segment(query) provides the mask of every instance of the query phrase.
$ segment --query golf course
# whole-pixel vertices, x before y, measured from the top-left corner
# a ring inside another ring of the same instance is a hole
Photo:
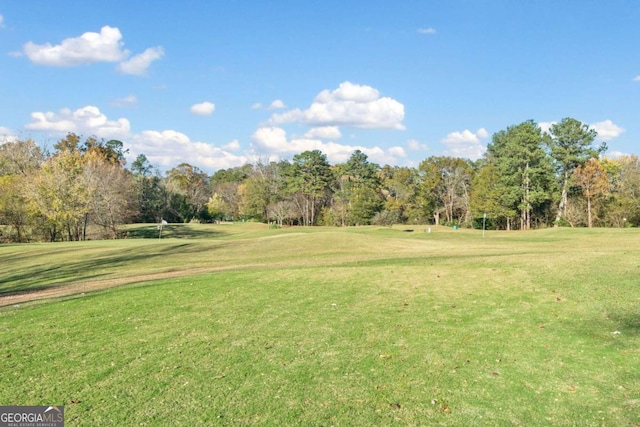
[[[295,227],[275,229],[260,223],[168,224],[160,237],[155,225],[129,225],[126,239],[0,245],[0,404],[5,405],[64,405],[66,426],[640,426],[640,229],[631,228],[551,228],[529,231],[486,231],[433,226]]]

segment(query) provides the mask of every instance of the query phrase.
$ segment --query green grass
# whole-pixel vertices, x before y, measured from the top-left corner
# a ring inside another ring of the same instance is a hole
[[[0,309],[0,405],[64,404],[67,426],[252,425],[367,426],[376,425],[457,426],[639,426],[640,417],[640,232],[633,230],[545,230],[523,233],[480,232],[439,228],[428,234],[418,227],[270,230],[255,224],[181,226],[184,237],[38,245],[0,246],[0,294],[119,277],[125,286]],[[182,276],[140,283],[134,278],[160,272],[177,272]]]

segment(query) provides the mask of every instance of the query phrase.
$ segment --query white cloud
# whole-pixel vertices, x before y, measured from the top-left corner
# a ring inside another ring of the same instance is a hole
[[[407,143],[407,148],[412,151],[428,151],[429,147],[426,145],[415,139],[410,139]]]
[[[428,28],[421,28],[417,30],[418,33],[423,34],[430,34],[428,35],[436,34],[437,30],[431,27],[426,27]]]
[[[307,150],[313,150],[317,149],[326,154],[330,163],[341,163],[347,161],[355,150],[359,150],[366,154],[372,162],[380,163],[397,164],[399,158],[405,157],[406,155],[401,147],[393,147],[385,151],[379,147],[367,147],[339,144],[331,141],[327,142],[318,139],[306,138],[296,138],[288,139],[287,135],[285,130],[279,127],[261,127],[256,130],[252,136],[252,147],[256,152],[272,155],[295,155]]]
[[[237,139],[233,139],[235,140],[231,141],[223,146],[222,148],[225,150],[230,151],[237,151],[240,149],[240,145],[238,140]]]
[[[148,48],[141,54],[136,55],[118,65],[118,71],[124,74],[139,75],[144,75],[152,62],[163,57],[164,53],[164,49],[160,46]]]
[[[135,158],[138,154],[144,154],[152,164],[167,168],[176,166],[180,163],[185,162],[203,168],[216,169],[240,166],[247,162],[247,157],[234,155],[228,151],[205,142],[191,141],[189,137],[183,133],[173,130],[156,131],[147,130],[133,136],[127,146],[131,152],[131,157]]]
[[[226,144],[221,148],[207,142],[191,141],[186,134],[173,130],[148,130],[138,133],[132,133],[129,120],[125,118],[110,121],[96,106],[86,106],[74,111],[63,109],[58,113],[48,112],[35,112],[31,114],[31,122],[24,127],[29,130],[46,132],[62,136],[69,132],[84,136],[94,136],[105,139],[119,139],[123,141],[126,148],[130,150],[129,159],[133,160],[139,154],[145,154],[152,164],[163,167],[173,167],[184,161],[199,167],[212,169],[225,168],[240,166],[246,163],[247,157],[230,153],[240,149],[240,145],[237,139]],[[2,140],[2,132],[4,128],[0,128],[0,140]]]
[[[268,106],[264,106],[262,103],[258,102],[254,103],[251,107],[253,109],[259,109],[274,110],[287,108],[284,102],[280,99],[275,99],[275,100],[271,102]]]
[[[0,14],[0,28],[4,28],[4,18],[2,14]]]
[[[282,100],[278,99],[277,99],[273,101],[272,101],[268,108],[269,110],[282,109],[286,108],[286,106]]]
[[[406,153],[403,147],[397,146],[393,146],[395,147],[390,147],[387,151],[391,156],[396,157],[406,157]]]
[[[121,98],[117,98],[112,101],[111,101],[110,105],[114,107],[121,108],[130,108],[136,105],[138,101],[137,97],[134,95],[128,95],[128,96]]]
[[[10,142],[14,142],[18,139],[16,135],[11,129],[4,127],[0,126],[0,145]]]
[[[480,128],[477,132],[476,134],[478,138],[484,139],[488,137],[489,135],[486,129],[484,128]]]
[[[78,37],[64,39],[59,45],[53,45],[49,43],[37,44],[30,41],[24,45],[23,52],[34,64],[49,66],[67,67],[100,62],[119,62],[118,70],[125,74],[142,75],[153,61],[162,57],[164,52],[162,47],[147,48],[143,53],[129,58],[130,52],[124,48],[121,31],[117,27],[103,26],[99,33],[93,32],[87,32]]]
[[[324,90],[317,95],[310,107],[306,110],[296,109],[273,115],[269,121],[270,125],[278,125],[295,122],[300,122],[315,126],[342,126],[356,128],[381,128],[406,129],[402,123],[404,116],[404,105],[390,97],[380,97],[379,91],[369,86],[358,85],[347,81],[340,84],[338,88],[332,91]]]
[[[476,133],[466,130],[459,132],[458,131],[450,133],[441,141],[447,148],[445,155],[462,158],[468,158],[472,160],[476,160],[482,156],[486,150],[486,146],[482,144],[481,139],[486,139],[489,135],[485,128],[480,128]]]
[[[332,139],[338,139],[342,137],[340,130],[337,126],[325,126],[319,127],[312,128],[304,134],[305,138]]]
[[[190,109],[191,113],[195,115],[202,116],[208,116],[212,115],[215,109],[215,104],[214,104],[210,102],[206,101],[204,102],[192,105]]]
[[[41,45],[36,44],[30,41],[24,45],[24,52],[32,62],[40,65],[57,66],[72,66],[97,62],[117,62],[125,59],[129,52],[123,49],[122,36],[118,28],[104,26],[99,33],[87,32],[78,37],[65,39],[58,45],[52,45],[48,43]]]
[[[596,130],[598,134],[599,139],[606,141],[608,141],[617,137],[625,131],[625,129],[615,124],[610,120],[606,120],[597,122],[590,125],[590,127]]]
[[[100,138],[123,138],[129,134],[130,130],[130,122],[125,118],[120,118],[116,120],[108,120],[106,116],[95,106],[86,106],[74,111],[67,109],[62,109],[59,113],[49,112],[35,112],[31,114],[31,122],[24,127],[27,129],[37,131],[51,132],[61,134],[65,134],[69,132],[87,136],[93,135]]]
[[[635,77],[634,77],[633,81],[640,81],[640,75],[639,75]]]
[[[538,125],[543,132],[545,132],[549,133],[550,130],[553,125],[558,123],[556,121],[553,121],[549,122],[539,122]]]

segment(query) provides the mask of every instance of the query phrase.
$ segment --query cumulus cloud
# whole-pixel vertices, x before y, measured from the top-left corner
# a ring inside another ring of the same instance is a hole
[[[381,97],[378,90],[369,86],[355,84],[347,81],[340,84],[338,88],[333,90],[324,90],[318,94],[309,108],[305,110],[295,109],[272,115],[269,124],[276,125],[297,122],[308,124],[314,126],[341,126],[355,128],[379,128],[406,129],[402,123],[404,116],[404,105],[390,97]]]
[[[195,104],[191,106],[190,110],[192,114],[200,116],[208,116],[212,115],[215,109],[215,105],[210,102],[206,101],[204,102]]]
[[[268,106],[265,107],[262,103],[258,102],[254,103],[251,107],[253,109],[259,109],[274,110],[287,108],[284,102],[280,99],[275,99],[275,100],[271,102]]]
[[[617,137],[625,131],[625,129],[617,125],[610,120],[606,120],[588,124],[589,128],[594,129],[598,134],[598,138],[605,141],[608,141]],[[538,123],[539,127],[545,132],[549,132],[552,125],[559,123],[555,121],[549,122],[542,122]]]
[[[306,137],[289,139],[285,130],[279,127],[261,127],[256,130],[252,136],[252,140],[251,147],[258,153],[263,153],[271,155],[291,155],[298,154],[307,150],[319,150],[327,155],[328,160],[332,163],[341,163],[347,161],[355,150],[359,150],[366,154],[372,162],[393,164],[397,163],[399,158],[405,157],[404,150],[400,147],[393,147],[387,150],[377,147],[368,147],[339,144],[332,141],[324,141]]]
[[[98,137],[107,139],[112,138],[123,138],[129,134],[130,130],[130,122],[125,118],[120,118],[116,120],[109,120],[96,106],[86,106],[73,111],[66,109],[62,109],[59,113],[49,112],[33,112],[31,115],[31,122],[24,127],[30,130],[64,134],[71,132],[83,135],[94,135]]]
[[[429,147],[425,144],[422,143],[416,139],[410,139],[407,143],[407,148],[412,151],[425,151],[429,150]]]
[[[436,34],[437,30],[431,27],[426,27],[428,28],[420,28],[416,31],[421,34],[427,34],[429,35]]]
[[[447,147],[445,154],[453,157],[468,158],[472,160],[476,160],[482,156],[486,150],[486,147],[481,140],[487,138],[489,135],[485,128],[481,128],[474,133],[468,130],[452,132],[447,135],[441,142]]]
[[[137,97],[134,95],[128,95],[128,96],[121,98],[117,98],[112,101],[111,101],[110,105],[114,107],[121,108],[130,108],[136,105],[138,101]]]
[[[556,121],[553,121],[549,122],[539,122],[538,125],[543,132],[545,132],[549,133],[550,130],[553,125],[558,123]]]
[[[147,130],[132,136],[128,146],[134,159],[138,154],[145,154],[151,163],[166,168],[175,166],[180,163],[185,162],[203,168],[216,169],[240,166],[247,162],[247,157],[235,155],[224,149],[205,142],[193,141],[185,134],[174,130],[167,130],[161,131]]]
[[[144,75],[152,62],[161,58],[164,54],[164,49],[160,46],[151,48],[147,48],[143,53],[136,55],[125,61],[120,63],[117,68],[122,74],[139,75]]]
[[[269,110],[282,109],[286,108],[286,106],[282,100],[278,99],[272,101],[270,105],[267,107]]]
[[[325,126],[319,127],[312,128],[304,134],[305,138],[318,139],[338,139],[342,137],[340,129],[336,126]]]
[[[634,77],[633,81],[640,81],[640,75],[639,75],[635,77]]]
[[[590,125],[590,127],[596,130],[598,134],[599,139],[606,141],[608,141],[617,137],[625,131],[625,129],[615,124],[610,120],[606,120],[597,122]]]
[[[2,14],[0,14],[0,29],[3,28],[4,28],[4,18]]]
[[[103,26],[99,33],[93,32],[87,32],[77,37],[64,39],[60,44],[54,45],[50,43],[39,44],[29,41],[23,47],[24,54],[35,64],[49,66],[67,67],[100,62],[119,62],[118,69],[121,73],[139,75],[144,74],[146,70],[153,61],[162,57],[164,53],[162,47],[147,48],[143,53],[130,57],[130,52],[124,48],[121,31],[117,27]]]
[[[238,151],[240,148],[240,144],[238,140],[236,139],[235,139],[224,145],[223,146],[222,148],[225,150],[230,151]]]
[[[49,112],[35,112],[31,114],[31,122],[24,127],[29,130],[45,132],[62,136],[69,132],[85,136],[93,136],[104,139],[119,139],[123,141],[126,148],[130,150],[128,160],[133,160],[138,154],[145,154],[152,164],[162,167],[172,167],[184,161],[202,168],[213,169],[226,168],[240,166],[246,163],[247,157],[231,153],[240,149],[239,141],[233,140],[219,148],[207,142],[193,141],[184,133],[173,130],[146,130],[139,133],[133,133],[128,119],[122,118],[115,120],[109,120],[96,106],[86,106],[73,111],[64,108],[57,113]],[[3,136],[1,132],[4,128],[0,128],[0,142]]]
[[[87,32],[78,37],[65,39],[58,45],[52,45],[48,43],[40,45],[29,41],[24,46],[24,52],[31,61],[39,65],[58,66],[72,66],[97,62],[117,62],[123,60],[128,56],[128,52],[124,49],[121,32],[118,28],[104,26],[99,33]]]
[[[16,134],[10,129],[2,126],[0,126],[0,145],[1,145],[8,142],[14,142],[18,139],[17,138]]]

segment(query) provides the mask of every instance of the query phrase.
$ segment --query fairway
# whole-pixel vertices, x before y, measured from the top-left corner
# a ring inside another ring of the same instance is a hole
[[[483,232],[423,226],[270,229],[259,223],[210,225],[170,225],[159,240],[152,225],[132,227],[126,240],[0,245],[0,405],[64,405],[67,426],[439,426],[640,426],[640,231],[633,229],[551,229],[523,232]]]

